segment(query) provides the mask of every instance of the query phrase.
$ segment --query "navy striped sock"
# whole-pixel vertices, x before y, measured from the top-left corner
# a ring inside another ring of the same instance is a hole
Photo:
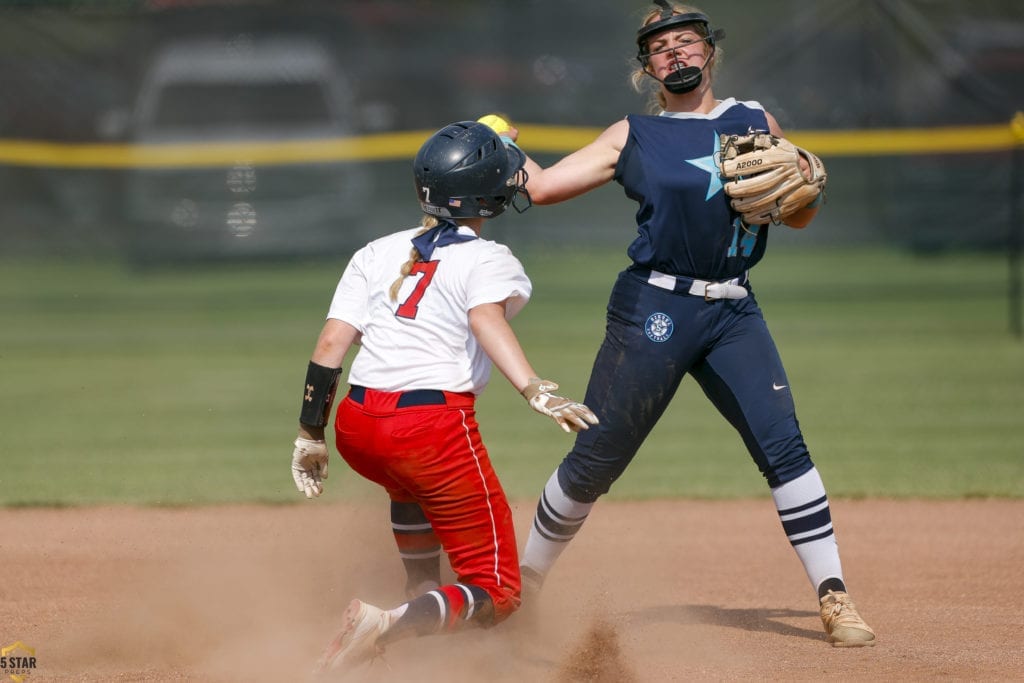
[[[813,587],[818,592],[827,580],[843,581],[842,569],[832,523],[828,499],[819,473],[813,468],[805,474],[772,490],[773,498],[785,533],[803,565]]]

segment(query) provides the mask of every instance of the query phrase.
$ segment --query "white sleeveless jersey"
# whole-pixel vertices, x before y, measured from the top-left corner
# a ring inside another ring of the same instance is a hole
[[[435,248],[430,262],[417,264],[415,272],[404,279],[395,302],[390,299],[389,291],[411,253],[411,240],[421,228],[413,228],[372,241],[353,255],[339,282],[327,318],[346,321],[362,333],[361,345],[349,371],[349,383],[383,391],[426,389],[481,393],[490,378],[491,362],[472,334],[468,319],[468,311],[479,304],[507,301],[505,318],[510,319],[526,305],[533,287],[520,262],[506,246],[482,238]],[[459,226],[459,234],[475,234],[469,227]]]

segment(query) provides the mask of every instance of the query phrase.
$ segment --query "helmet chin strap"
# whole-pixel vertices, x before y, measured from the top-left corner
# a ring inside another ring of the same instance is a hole
[[[697,88],[702,82],[703,68],[689,66],[669,74],[665,79],[661,81],[668,91],[674,94],[681,94],[690,92]]]
[[[676,94],[682,94],[690,92],[694,90],[702,83],[703,77],[703,73],[706,69],[713,53],[713,48],[712,52],[705,58],[704,63],[701,67],[691,66],[686,66],[680,69],[675,70],[662,80],[659,79],[648,71],[648,75],[657,80],[671,93]]]

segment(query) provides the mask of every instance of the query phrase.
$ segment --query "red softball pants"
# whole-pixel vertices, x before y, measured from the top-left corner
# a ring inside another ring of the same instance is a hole
[[[475,414],[474,394],[433,391],[384,392],[356,387],[339,403],[335,424],[337,448],[348,465],[360,475],[384,487],[394,502],[418,502],[440,541],[459,583],[478,586],[487,592],[493,601],[496,624],[518,608],[521,584],[515,531],[510,506],[480,436]],[[422,404],[422,400],[407,400],[425,395],[435,403]]]

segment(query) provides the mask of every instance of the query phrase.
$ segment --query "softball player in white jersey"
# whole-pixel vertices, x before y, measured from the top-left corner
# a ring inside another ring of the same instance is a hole
[[[520,578],[516,540],[510,507],[479,435],[473,403],[488,381],[492,361],[535,410],[552,418],[568,433],[598,422],[587,406],[552,394],[558,384],[537,378],[507,320],[520,311],[531,295],[531,284],[520,263],[507,247],[479,237],[485,219],[501,214],[524,191],[523,154],[482,123],[460,122],[441,129],[422,146],[413,165],[417,191],[425,217],[422,228],[399,232],[371,242],[354,254],[341,278],[307,371],[292,468],[297,489],[308,497],[319,496],[328,471],[324,431],[342,361],[353,344],[361,344],[348,377],[351,388],[339,405],[334,425],[338,451],[353,470],[384,487],[390,496],[393,532],[407,572],[407,602],[389,611],[354,599],[344,613],[342,629],[322,654],[316,670],[346,669],[373,657],[384,645],[404,637],[455,630],[467,624],[490,626],[504,619],[520,605]],[[443,548],[456,576],[456,583],[440,586],[440,556]]]

